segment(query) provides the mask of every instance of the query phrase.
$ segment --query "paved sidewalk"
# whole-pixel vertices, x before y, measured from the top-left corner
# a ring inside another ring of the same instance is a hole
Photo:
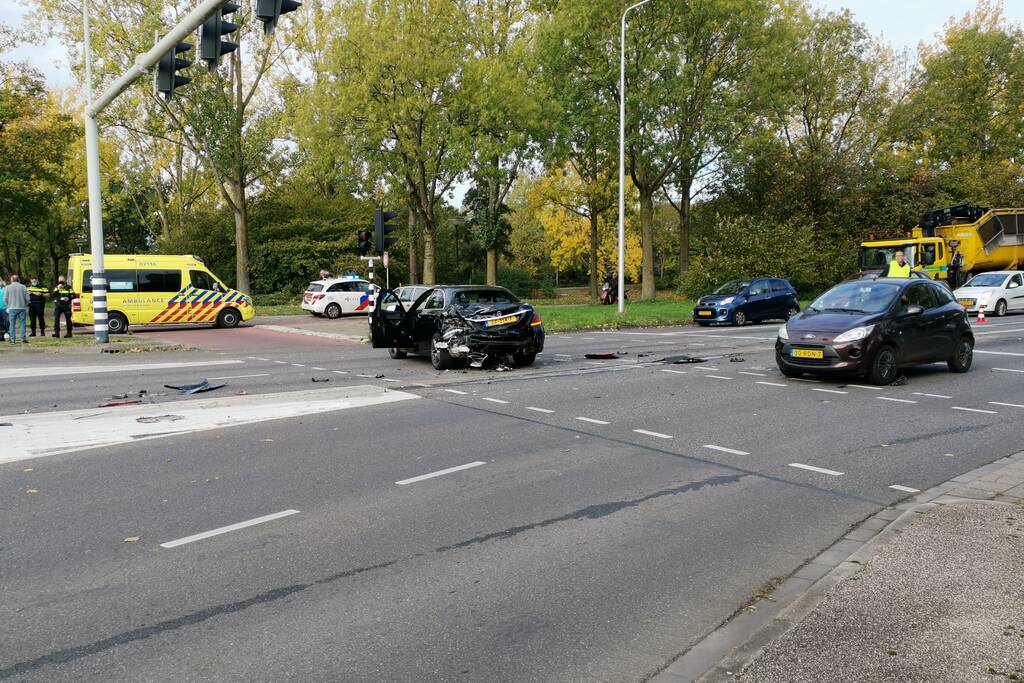
[[[748,608],[723,625],[650,680],[659,683],[681,683],[736,680],[751,681],[967,681],[1024,680],[1024,626],[1024,465],[1023,451],[953,479],[872,516],[776,588],[762,595]]]

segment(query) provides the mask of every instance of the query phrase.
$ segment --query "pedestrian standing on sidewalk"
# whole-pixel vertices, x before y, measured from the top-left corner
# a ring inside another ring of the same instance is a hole
[[[38,326],[39,336],[45,336],[45,309],[46,301],[49,296],[49,290],[41,285],[37,278],[32,278],[28,290],[30,299],[29,302],[29,317],[30,337],[35,337]]]
[[[57,285],[52,294],[52,298],[54,302],[54,338],[60,338],[60,324],[61,316],[64,316],[66,324],[66,331],[65,338],[72,337],[71,307],[72,301],[75,297],[75,292],[66,283],[64,276],[59,276]]]
[[[29,300],[28,289],[20,283],[18,274],[12,274],[10,278],[11,282],[4,290],[9,320],[9,327],[8,331],[11,345],[17,342],[17,325],[20,320],[21,337],[23,343],[28,343],[26,328],[26,316]]]
[[[6,338],[8,326],[8,321],[4,291],[7,283],[0,277],[0,343]]]

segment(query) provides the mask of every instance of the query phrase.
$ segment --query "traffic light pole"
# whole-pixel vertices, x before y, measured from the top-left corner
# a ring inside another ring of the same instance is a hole
[[[96,119],[102,110],[159,62],[160,58],[180,42],[198,29],[211,14],[219,10],[226,0],[204,0],[150,50],[136,58],[132,66],[120,77],[106,88],[97,98],[93,100],[93,91],[90,24],[89,19],[89,0],[83,0],[83,11],[85,64],[88,101],[85,113],[85,126],[90,234],[90,249],[92,261],[92,285],[95,339],[99,343],[108,343],[107,300],[107,283],[104,267],[104,245],[98,123]]]

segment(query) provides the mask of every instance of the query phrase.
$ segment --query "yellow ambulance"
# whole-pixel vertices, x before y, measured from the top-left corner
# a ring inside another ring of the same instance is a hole
[[[213,324],[218,327],[231,328],[254,317],[255,311],[252,300],[249,296],[227,287],[207,269],[200,258],[187,255],[108,255],[104,264],[108,287],[108,321],[110,334],[124,333],[130,325],[162,325]],[[69,257],[68,284],[77,293],[72,305],[72,319],[75,324],[93,325],[92,260],[90,254],[74,254]]]

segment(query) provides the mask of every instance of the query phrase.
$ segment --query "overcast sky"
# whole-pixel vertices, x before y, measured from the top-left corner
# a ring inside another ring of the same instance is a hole
[[[973,0],[811,0],[812,4],[832,10],[847,8],[853,12],[857,20],[865,24],[871,33],[883,36],[898,49],[906,48],[915,49],[919,41],[932,42],[950,16],[960,16],[975,7]],[[64,49],[52,42],[42,46],[34,45],[22,46],[5,58],[28,59],[43,71],[51,85],[64,86],[72,82]],[[0,15],[6,22],[17,26],[25,10],[23,0],[0,0]],[[1010,0],[1006,4],[1005,13],[1008,19],[1016,23],[1024,23],[1024,1]]]

